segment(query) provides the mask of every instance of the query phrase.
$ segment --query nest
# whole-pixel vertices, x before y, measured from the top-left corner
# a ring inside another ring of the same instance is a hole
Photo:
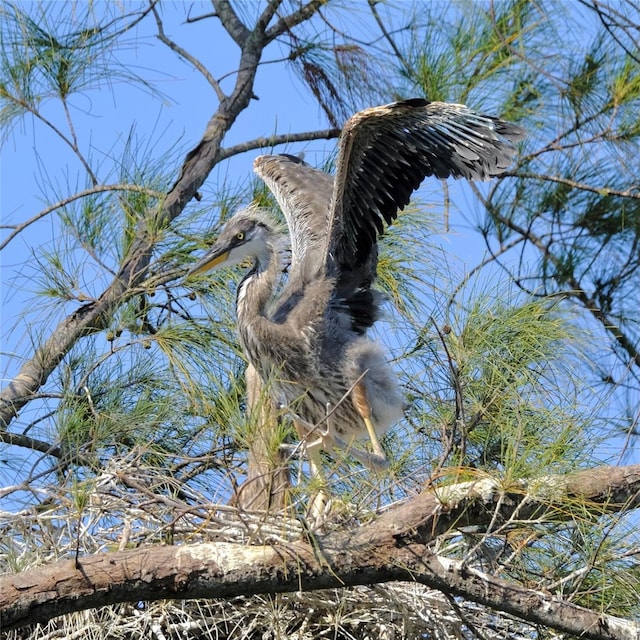
[[[62,616],[42,625],[35,625],[3,634],[6,640],[100,639],[109,640],[146,638],[160,640],[222,639],[247,640],[308,640],[319,638],[354,640],[430,638],[436,640],[457,640],[469,638],[530,638],[536,635],[529,625],[412,582],[393,583],[316,591],[241,597],[225,600],[177,600],[115,605]],[[2,572],[18,571],[64,558],[154,544],[184,545],[193,543],[221,541],[244,545],[291,541],[304,535],[304,522],[288,515],[241,511],[235,507],[208,503],[203,497],[156,470],[127,465],[116,460],[91,484],[91,491],[70,496],[69,503],[12,514],[0,513],[0,525],[8,551],[0,557]],[[348,513],[337,526],[346,526],[363,518],[366,514]],[[83,494],[84,504],[77,504]]]

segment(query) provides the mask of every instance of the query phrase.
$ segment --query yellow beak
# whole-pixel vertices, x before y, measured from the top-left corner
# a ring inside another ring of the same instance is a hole
[[[229,256],[230,251],[226,251],[219,254],[207,254],[189,270],[187,276],[197,275],[212,269],[226,260]]]

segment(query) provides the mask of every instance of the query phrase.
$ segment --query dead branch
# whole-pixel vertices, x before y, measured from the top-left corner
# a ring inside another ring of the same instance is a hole
[[[586,638],[603,639],[637,639],[640,627],[635,623],[581,607],[544,592],[486,574],[458,560],[437,556],[428,545],[442,533],[461,527],[499,524],[517,512],[520,521],[526,517],[559,521],[571,518],[571,503],[579,504],[580,515],[628,510],[640,506],[640,465],[591,469],[565,476],[551,476],[519,481],[506,488],[490,477],[429,490],[389,511],[366,526],[319,535],[308,532],[306,539],[269,545],[249,546],[226,542],[179,546],[157,546],[88,556],[77,561],[67,560],[0,578],[0,626],[4,630],[44,621],[62,614],[120,602],[163,599],[220,598],[263,593],[293,592],[404,580],[420,582],[432,588],[504,611],[527,621]]]

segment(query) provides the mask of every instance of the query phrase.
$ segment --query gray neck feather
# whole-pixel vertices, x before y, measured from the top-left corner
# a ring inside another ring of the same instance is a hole
[[[277,277],[282,267],[282,259],[280,242],[265,242],[265,250],[255,257],[254,267],[245,275],[238,288],[236,304],[237,314],[240,327],[248,325],[259,318],[267,318],[267,306],[273,296]]]

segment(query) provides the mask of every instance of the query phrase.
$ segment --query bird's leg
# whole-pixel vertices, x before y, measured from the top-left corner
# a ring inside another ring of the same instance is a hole
[[[321,429],[319,424],[314,425],[303,419],[297,415],[289,412],[300,441],[304,443],[307,449],[311,449],[318,447],[328,452],[332,451],[335,440],[328,420],[327,418],[325,430]],[[319,435],[316,439],[309,441],[310,435]]]
[[[375,465],[377,462],[376,457],[379,461],[378,466],[388,466],[386,455],[381,445],[377,434],[371,420],[371,410],[364,384],[361,381],[356,383],[353,389],[353,401],[356,409],[363,419],[369,435],[375,456],[371,460]]]
[[[322,447],[321,441],[317,440],[307,447],[309,459],[309,463],[313,480],[316,486],[315,491],[310,500],[308,512],[316,527],[320,526],[323,522],[329,510],[331,502],[327,488],[327,482],[325,477],[322,472],[320,451]]]
[[[374,471],[378,471],[386,469],[389,467],[389,462],[385,455],[377,455],[361,449],[353,445],[354,439],[347,443],[339,437],[335,436],[334,441],[336,446],[344,451],[361,463]]]
[[[291,413],[294,424],[300,440],[305,446],[311,463],[311,457],[315,454],[314,460],[320,477],[319,466],[320,460],[319,451],[323,449],[330,453],[336,447],[345,451],[361,463],[373,470],[382,470],[388,468],[389,462],[381,446],[374,428],[371,422],[369,406],[364,395],[364,390],[360,391],[365,398],[364,402],[367,417],[363,416],[356,403],[356,407],[365,422],[369,434],[374,434],[371,438],[375,454],[365,451],[353,446],[353,440],[347,442],[337,435],[336,431],[332,424],[332,417],[333,411],[329,402],[327,405],[326,429],[321,430],[319,425],[314,425]],[[319,437],[309,442],[309,435],[319,433]]]
[[[317,488],[309,503],[308,513],[315,526],[319,526],[322,522],[326,513],[329,502],[328,492],[326,490],[326,480],[323,475],[321,469],[321,461],[320,450],[326,447],[325,443],[326,433],[321,432],[319,437],[310,442],[308,440],[310,434],[318,430],[318,426],[314,426],[295,415],[293,423],[300,440],[304,444],[307,454],[313,483]]]

